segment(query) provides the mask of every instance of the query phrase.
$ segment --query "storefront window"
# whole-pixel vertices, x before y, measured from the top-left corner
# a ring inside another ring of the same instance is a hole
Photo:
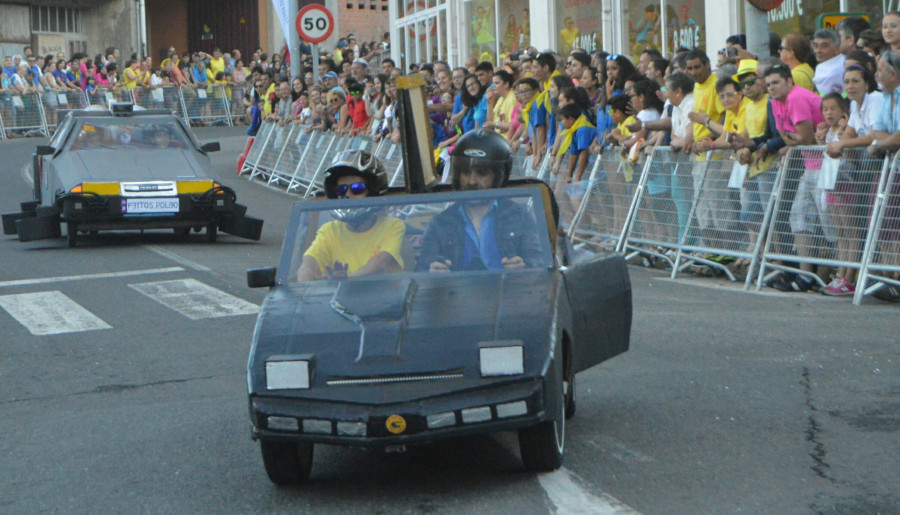
[[[785,0],[780,6],[768,12],[769,30],[777,33],[782,36],[791,33],[811,36],[817,29],[817,16],[826,13],[840,13],[840,0]]]
[[[563,0],[557,2],[556,18],[558,26],[558,32],[556,46],[562,55],[566,55],[574,48],[580,48],[590,52],[602,49],[601,17],[602,7],[602,0]]]
[[[665,47],[663,51],[664,55],[671,57],[681,48],[706,50],[706,31],[705,6],[703,0],[665,0]]]
[[[526,38],[524,31],[528,26],[529,5],[528,0],[508,0],[499,3],[500,21],[500,30],[502,35],[501,46],[501,53],[504,57],[508,54],[518,52],[527,46],[530,38]]]
[[[494,4],[493,0],[477,0],[464,3],[467,23],[467,32],[468,48],[467,57],[473,56],[481,60],[496,61],[498,49],[498,38],[496,32]]]
[[[627,13],[627,19],[629,54],[636,63],[641,52],[646,48],[661,49],[661,27],[660,4],[656,2],[630,2]]]

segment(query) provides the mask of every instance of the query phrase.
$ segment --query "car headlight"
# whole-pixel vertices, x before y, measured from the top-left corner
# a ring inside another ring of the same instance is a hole
[[[524,371],[524,352],[523,347],[520,341],[508,341],[504,342],[489,342],[479,347],[479,352],[480,368],[482,377],[512,375],[522,374]],[[514,345],[509,345],[512,343],[517,343]]]
[[[266,361],[265,367],[266,375],[266,386],[268,390],[307,389],[310,387],[310,361],[306,359],[271,359]]]

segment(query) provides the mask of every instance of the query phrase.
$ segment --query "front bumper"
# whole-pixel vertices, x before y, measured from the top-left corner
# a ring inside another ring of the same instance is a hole
[[[155,213],[129,213],[126,208],[128,198],[120,195],[101,195],[89,193],[70,193],[59,197],[53,207],[49,207],[3,215],[4,234],[17,234],[22,242],[56,237],[60,236],[59,223],[75,224],[79,231],[156,229],[172,229],[214,226],[224,232],[240,237],[255,240],[260,240],[263,221],[246,215],[246,206],[236,203],[234,192],[228,188],[218,187],[199,194],[185,194],[169,195],[165,198],[178,200],[177,212]],[[157,197],[144,197],[154,201]]]
[[[364,405],[347,402],[329,402],[314,400],[252,395],[248,400],[254,439],[303,441],[307,442],[368,447],[421,444],[453,437],[510,430],[534,425],[546,419],[544,381],[538,378],[476,390],[394,404]],[[270,421],[278,423],[279,428],[269,428]],[[297,429],[289,428],[294,421]]]

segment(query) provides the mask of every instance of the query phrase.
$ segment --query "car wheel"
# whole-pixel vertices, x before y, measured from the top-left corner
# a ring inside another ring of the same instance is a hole
[[[217,228],[218,230],[217,222],[213,221],[207,225],[206,232],[206,238],[209,243],[215,243],[217,239]]]
[[[562,465],[565,444],[566,396],[562,382],[560,380],[559,391],[558,413],[554,420],[542,422],[535,426],[521,429],[518,432],[519,445],[521,457],[526,470],[537,472],[542,472],[556,470]]]
[[[310,475],[313,457],[314,444],[302,442],[289,442],[260,440],[262,457],[267,474],[271,481],[280,486],[297,485],[306,482]]]
[[[66,221],[67,233],[67,243],[68,247],[75,247],[77,242],[78,234],[78,226],[76,222]]]
[[[571,376],[564,384],[564,388],[566,400],[565,409],[565,418],[572,418],[576,413],[575,390],[575,378],[573,373]]]
[[[174,228],[174,232],[176,236],[185,237],[187,237],[190,233],[191,227],[186,227],[188,228]]]

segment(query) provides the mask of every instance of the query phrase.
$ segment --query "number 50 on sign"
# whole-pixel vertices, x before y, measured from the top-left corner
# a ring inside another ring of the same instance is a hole
[[[304,8],[300,11],[296,20],[296,27],[299,34],[302,39],[310,43],[319,43],[325,41],[332,33],[334,29],[334,19],[332,13],[322,5],[312,4]]]

